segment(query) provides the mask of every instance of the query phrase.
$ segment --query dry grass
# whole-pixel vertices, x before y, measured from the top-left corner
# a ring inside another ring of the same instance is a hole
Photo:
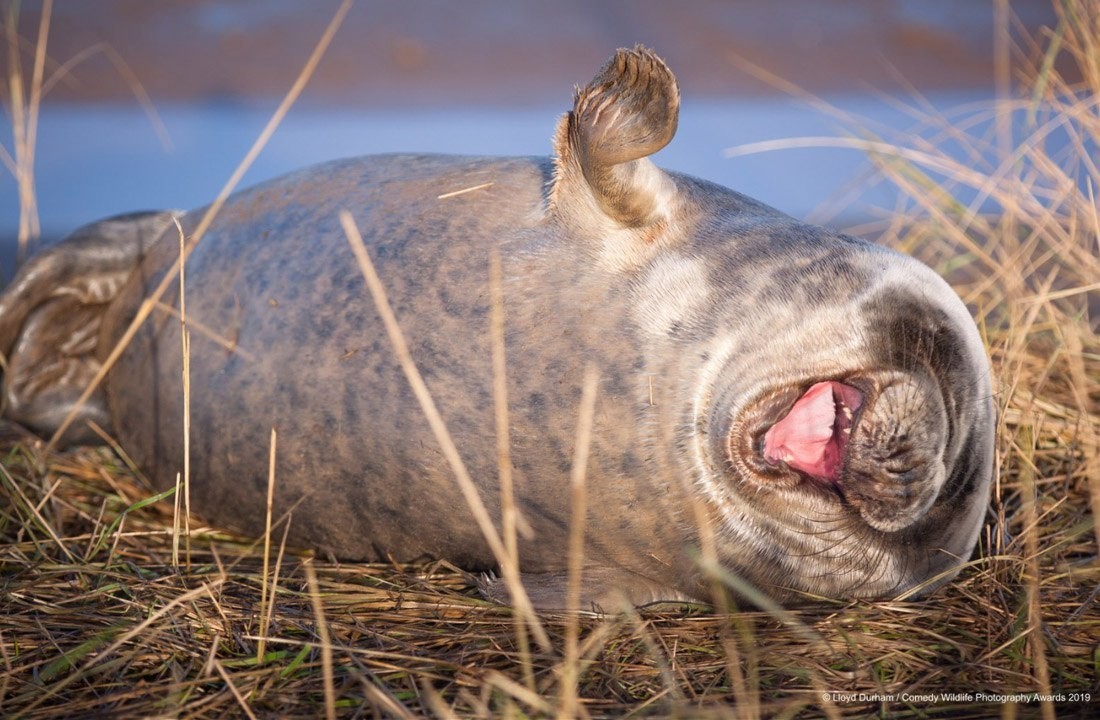
[[[281,525],[274,526],[273,573],[264,573],[264,547],[193,525],[191,570],[173,569],[170,501],[137,506],[149,493],[108,450],[88,450],[44,460],[24,444],[5,456],[0,486],[6,502],[0,520],[3,545],[0,700],[4,714],[28,717],[143,716],[219,717],[227,713],[311,717],[323,714],[328,689],[341,716],[417,716],[441,705],[460,717],[553,715],[561,688],[569,627],[567,615],[542,617],[552,648],[529,650],[534,687],[525,683],[511,610],[479,600],[471,578],[449,566],[396,567],[326,563],[278,550]],[[1006,532],[1016,539],[1034,535],[1040,551],[1033,563],[1019,541],[978,562],[954,585],[921,602],[832,604],[791,611],[819,640],[760,612],[724,617],[702,607],[667,606],[602,618],[581,614],[577,694],[589,717],[609,717],[631,712],[695,717],[709,704],[715,716],[738,717],[730,702],[746,701],[731,685],[724,634],[751,638],[755,666],[751,675],[762,715],[866,714],[877,706],[866,703],[821,706],[820,691],[889,694],[957,691],[1016,692],[1038,689],[1027,578],[1037,570],[1039,632],[1052,690],[1094,690],[1098,673],[1095,550],[1083,481],[1062,500],[1073,450],[1042,452],[1034,531],[1016,500],[1028,490],[1026,481],[1006,482],[1002,493]],[[935,706],[960,717],[989,717],[989,707],[962,702]],[[905,716],[905,704],[893,704],[890,716]],[[325,655],[330,656],[332,684],[326,683]],[[263,618],[265,585],[271,620]]]
[[[874,230],[949,275],[977,316],[993,360],[1000,408],[998,479],[979,553],[959,579],[930,599],[916,602],[823,603],[780,615],[764,612],[716,613],[702,606],[669,605],[607,615],[545,615],[535,620],[479,599],[473,578],[443,563],[426,566],[353,565],[322,561],[284,548],[279,517],[265,541],[249,542],[191,522],[189,563],[177,563],[172,493],[151,497],[138,475],[106,448],[57,453],[26,437],[8,437],[0,474],[0,715],[25,717],[417,717],[507,717],[651,715],[689,717],[974,717],[1090,717],[1084,703],[1009,705],[961,700],[921,701],[928,693],[1089,693],[1100,711],[1100,570],[1095,512],[1100,509],[1100,231],[1096,197],[1100,184],[1100,8],[1086,0],[1058,4],[1064,22],[1044,37],[1019,42],[1014,59],[998,65],[1021,88],[984,118],[920,115],[929,132],[919,138],[861,138],[880,169],[908,198]],[[1070,88],[1054,70],[1056,53],[1078,64],[1085,83]],[[535,626],[545,631],[546,644],[526,640]],[[507,559],[513,527],[499,543]]]

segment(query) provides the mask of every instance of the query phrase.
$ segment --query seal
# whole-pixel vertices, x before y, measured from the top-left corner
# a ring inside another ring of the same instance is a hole
[[[748,197],[705,181],[660,169],[649,158],[675,135],[680,95],[673,74],[651,50],[621,49],[584,88],[557,127],[552,159],[387,155],[333,161],[243,190],[227,202],[185,264],[186,315],[189,328],[191,498],[195,511],[212,523],[254,535],[263,534],[270,430],[278,428],[275,516],[290,513],[290,541],[353,561],[445,559],[472,570],[492,570],[495,561],[403,376],[337,217],[347,209],[361,230],[412,352],[494,522],[501,519],[492,396],[489,261],[493,251],[502,257],[515,505],[529,531],[518,542],[522,578],[536,607],[564,607],[570,521],[569,478],[582,379],[592,363],[601,372],[588,469],[582,603],[603,603],[616,593],[635,603],[710,597],[710,583],[698,560],[705,542],[723,567],[783,600],[807,593],[845,598],[886,597],[929,590],[949,579],[972,552],[986,509],[993,464],[994,414],[989,366],[979,334],[963,303],[938,274],[908,256],[790,218]],[[157,487],[171,487],[184,462],[183,355],[175,285],[161,300],[88,403],[77,406],[80,393],[178,256],[179,231],[191,236],[205,210],[127,215],[91,225],[29,262],[0,299],[0,347],[7,356],[4,413],[41,433],[53,433],[71,410],[109,430]],[[76,423],[71,440],[89,440]]]

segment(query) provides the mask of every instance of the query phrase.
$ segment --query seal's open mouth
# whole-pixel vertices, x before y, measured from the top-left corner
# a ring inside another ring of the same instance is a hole
[[[860,390],[840,382],[827,381],[814,384],[797,400],[784,417],[770,427],[764,435],[762,451],[765,459],[770,463],[784,463],[790,468],[818,480],[833,483],[839,480],[856,413],[863,403],[864,395]]]

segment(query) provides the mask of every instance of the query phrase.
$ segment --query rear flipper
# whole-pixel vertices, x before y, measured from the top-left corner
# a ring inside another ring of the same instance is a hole
[[[103,314],[149,248],[171,226],[179,213],[168,211],[121,215],[80,228],[59,244],[35,256],[24,265],[0,297],[0,352],[5,360],[2,415],[24,425],[41,434],[52,435],[75,407],[79,398],[100,367],[99,331]],[[62,444],[99,441],[86,423],[91,420],[108,430],[111,426],[104,394],[99,389],[75,413],[74,421],[63,437]]]

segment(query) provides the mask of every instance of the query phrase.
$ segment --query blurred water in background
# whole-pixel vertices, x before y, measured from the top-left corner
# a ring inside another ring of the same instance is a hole
[[[55,239],[92,220],[135,210],[173,208],[192,209],[212,201],[269,119],[270,111],[240,106],[163,106],[158,108],[172,144],[167,149],[147,116],[137,106],[48,106],[41,116],[36,177],[43,238]],[[846,149],[790,149],[727,159],[724,149],[763,140],[853,134],[856,129],[793,99],[757,97],[736,102],[685,98],[677,138],[654,158],[661,166],[717,182],[759,199],[797,217],[843,226],[865,221],[879,208],[891,208],[897,191],[881,182],[853,184],[871,168],[863,153]],[[292,111],[243,181],[242,187],[318,162],[341,157],[386,152],[431,152],[484,155],[548,155],[553,127],[569,101],[567,96],[560,105],[540,108],[467,108],[387,111],[305,108]],[[879,97],[849,96],[829,99],[837,108],[869,126],[905,131],[922,129],[922,123]],[[7,174],[0,181],[0,227],[11,233],[19,221],[15,181]],[[965,104],[989,103],[991,99],[955,91],[928,98],[933,104],[946,110]],[[10,274],[15,249],[9,239],[0,258],[5,274]],[[845,189],[857,191],[858,203],[846,196]]]
[[[504,155],[547,155],[555,122],[571,103],[571,84],[590,78],[615,47],[641,41],[659,49],[685,89],[679,131],[671,145],[655,157],[658,164],[734,188],[798,217],[843,227],[863,222],[897,203],[897,191],[870,178],[866,157],[851,149],[800,149],[729,158],[722,151],[741,144],[795,137],[850,135],[871,126],[876,136],[897,142],[923,123],[890,98],[918,98],[936,113],[968,104],[991,104],[993,17],[990,3],[937,0],[792,0],[782,6],[758,0],[730,4],[709,0],[675,6],[650,0],[545,3],[474,0],[461,6],[421,0],[397,4],[363,0],[356,5],[300,105],[293,109],[240,187],[331,158],[386,152],[431,152]],[[132,2],[125,0],[69,0],[56,5],[49,49],[63,60],[91,47],[110,47],[148,91],[171,140],[167,147],[121,77],[116,63],[91,60],[57,86],[41,111],[35,172],[44,243],[57,239],[80,225],[112,214],[148,209],[200,207],[213,199],[260,132],[336,4],[231,0]],[[856,122],[846,123],[746,76],[728,56],[730,48],[816,92]],[[15,180],[7,173],[0,176],[0,273],[11,274],[19,208]],[[1019,0],[1012,6],[1027,27],[1050,21],[1047,0]],[[22,33],[33,39],[38,3],[25,1]],[[10,149],[10,127],[0,124],[0,136]]]

